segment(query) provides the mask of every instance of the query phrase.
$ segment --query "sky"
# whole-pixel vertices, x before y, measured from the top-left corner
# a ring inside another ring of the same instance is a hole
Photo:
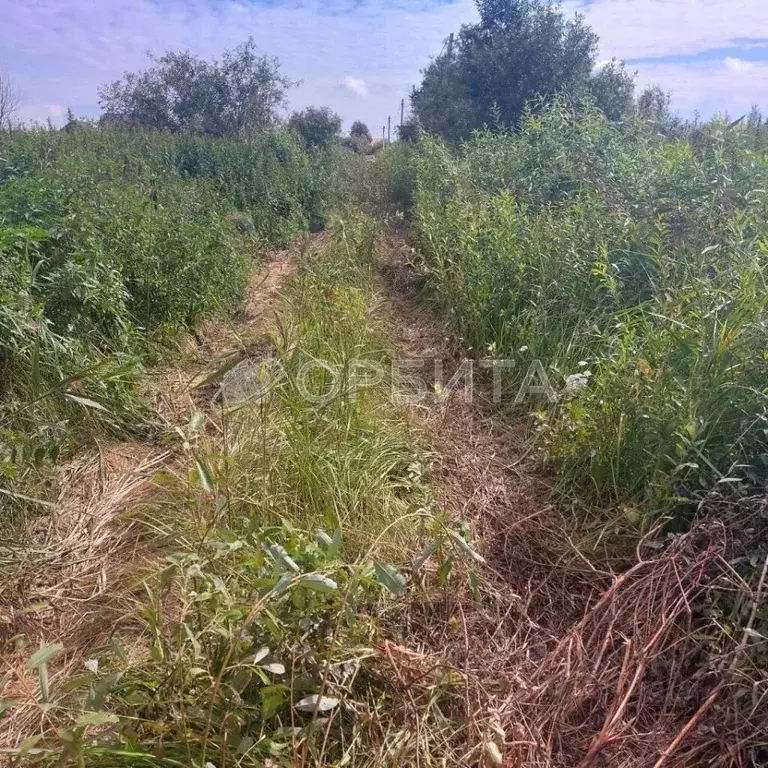
[[[187,50],[209,59],[253,36],[261,51],[279,57],[284,73],[302,82],[289,96],[289,109],[329,105],[344,118],[345,129],[360,118],[378,135],[388,116],[399,122],[400,101],[420,79],[420,72],[439,51],[448,35],[478,17],[472,0],[0,0],[0,71],[9,75],[22,95],[22,119],[63,123],[69,107],[79,116],[99,115],[97,87],[147,65],[147,51]],[[567,13],[580,12],[601,38],[600,60],[624,59],[637,76],[639,87],[655,82],[673,93],[672,107],[685,116],[727,111],[733,118],[743,115],[756,102],[768,114],[768,0],[563,0]]]

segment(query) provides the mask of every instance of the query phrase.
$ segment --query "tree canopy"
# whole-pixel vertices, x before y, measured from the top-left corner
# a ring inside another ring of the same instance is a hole
[[[412,110],[423,127],[450,140],[465,138],[472,130],[501,123],[508,127],[516,126],[528,102],[535,98],[544,98],[560,93],[593,98],[610,119],[616,119],[633,106],[634,80],[621,62],[614,61],[595,72],[598,38],[579,14],[567,19],[558,5],[548,0],[476,0],[480,16],[479,23],[463,26],[456,37],[452,36],[443,51],[424,72],[422,84],[411,93]]]
[[[307,147],[322,147],[327,145],[338,137],[341,133],[342,121],[341,117],[328,108],[309,107],[301,111],[293,112],[287,124],[299,134]]]
[[[350,131],[350,136],[366,139],[368,141],[372,141],[372,136],[367,124],[357,119],[352,125]]]
[[[244,136],[260,131],[276,122],[279,109],[284,106],[286,90],[297,84],[282,75],[276,59],[259,54],[251,37],[247,42],[225,52],[220,60],[206,61],[188,52],[168,52],[159,57],[149,56],[154,65],[143,71],[124,74],[123,79],[99,88],[100,103],[104,113],[114,121],[175,132],[193,132],[219,136]]]

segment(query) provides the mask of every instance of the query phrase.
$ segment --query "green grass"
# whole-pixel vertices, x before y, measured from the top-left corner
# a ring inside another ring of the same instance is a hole
[[[218,413],[196,416],[183,430],[187,466],[158,474],[153,498],[131,513],[151,535],[160,565],[137,584],[126,581],[110,599],[123,607],[122,630],[95,639],[87,657],[98,660],[98,668],[45,686],[48,716],[23,747],[27,764],[53,764],[62,759],[85,765],[262,766],[268,757],[285,765],[364,764],[376,749],[390,749],[387,714],[397,704],[379,678],[377,616],[392,593],[404,593],[417,539],[436,536],[421,562],[437,552],[444,561],[464,557],[471,551],[459,532],[435,514],[424,457],[405,433],[403,416],[390,406],[388,381],[364,387],[346,374],[356,359],[378,364],[389,359],[386,336],[373,318],[377,303],[373,269],[377,224],[350,209],[334,221],[332,235],[308,255],[299,273],[283,288],[274,353],[283,373],[262,397],[228,402]],[[31,662],[32,669],[45,673],[62,649],[50,648],[51,659]],[[321,402],[319,397],[329,390],[329,370],[338,376],[339,386]],[[322,359],[327,367],[300,374],[308,362]]]
[[[242,300],[248,273],[265,248],[280,247],[308,228],[322,226],[326,209],[336,201],[338,159],[333,150],[304,152],[293,135],[278,130],[245,143],[138,131],[98,130],[75,132],[0,133],[0,490],[17,514],[30,503],[27,497],[41,495],[46,502],[55,491],[44,476],[59,459],[97,435],[145,435],[154,428],[153,419],[134,392],[147,362],[162,354],[162,344],[192,329],[208,316],[232,313]]]
[[[542,360],[561,396],[557,403],[528,402],[528,411],[547,411],[539,428],[546,458],[558,472],[558,489],[564,497],[578,496],[588,504],[630,504],[640,519],[680,507],[679,497],[694,499],[712,490],[748,492],[766,481],[768,466],[765,433],[767,379],[765,365],[767,213],[768,151],[764,132],[715,120],[684,139],[667,139],[639,120],[610,125],[598,111],[586,107],[577,112],[558,101],[538,115],[528,115],[517,134],[478,134],[455,154],[429,138],[420,143],[415,160],[416,203],[413,216],[422,269],[462,342],[477,354],[512,358],[523,373],[532,359]],[[562,391],[567,376],[586,371],[592,374],[588,388],[569,394]]]

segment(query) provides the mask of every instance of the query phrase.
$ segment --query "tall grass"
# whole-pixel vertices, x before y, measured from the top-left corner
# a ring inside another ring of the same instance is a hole
[[[718,120],[699,128],[694,138],[667,139],[653,125],[634,120],[618,125],[608,123],[598,111],[557,102],[541,113],[527,115],[519,132],[507,135],[479,134],[454,154],[433,139],[422,140],[416,158],[416,200],[414,218],[422,268],[441,298],[463,343],[479,352],[514,358],[523,372],[532,358],[545,363],[561,396],[556,404],[535,403],[547,458],[558,469],[561,491],[605,504],[625,503],[641,518],[710,491],[747,491],[766,481],[766,375],[764,363],[768,293],[766,287],[768,153],[762,134]],[[578,372],[592,375],[586,388],[565,392],[565,379]]]
[[[293,135],[279,130],[244,143],[139,131],[97,130],[89,131],[0,133],[0,492],[13,506],[29,504],[29,495],[51,495],[38,471],[95,434],[143,433],[152,428],[152,418],[136,396],[134,385],[154,343],[182,331],[190,331],[207,315],[232,312],[241,301],[252,262],[268,246],[282,246],[298,233],[322,226],[326,208],[336,201],[337,158],[333,150],[304,152]]]
[[[388,404],[388,382],[364,383],[348,375],[355,359],[377,364],[387,359],[386,339],[374,319],[377,300],[373,272],[376,223],[352,210],[334,222],[333,234],[310,254],[281,297],[272,357],[250,363],[282,374],[250,395],[224,402],[220,411],[198,415],[183,429],[186,460],[156,476],[152,497],[127,513],[149,530],[160,565],[154,573],[141,572],[139,589],[126,577],[110,602],[120,604],[122,619],[112,631],[93,636],[87,671],[69,676],[54,673],[68,649],[48,644],[29,658],[28,669],[46,682],[40,703],[10,702],[10,710],[43,708],[47,714],[16,748],[5,752],[30,764],[51,765],[67,760],[101,766],[168,765],[264,766],[266,760],[286,765],[381,764],[372,755],[377,749],[397,749],[386,719],[391,705],[377,667],[379,632],[375,619],[389,592],[404,593],[407,583],[400,566],[408,566],[417,532],[443,534],[422,558],[421,564],[440,547],[466,554],[469,545],[430,511],[431,494],[421,455],[406,436],[402,416]],[[340,385],[324,399],[331,373]],[[324,361],[302,377],[308,362]]]

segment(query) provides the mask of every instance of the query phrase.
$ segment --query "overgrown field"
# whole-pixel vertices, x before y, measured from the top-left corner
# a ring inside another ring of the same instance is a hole
[[[302,766],[489,766],[673,768],[706,764],[731,768],[764,764],[768,721],[768,529],[764,490],[768,475],[768,285],[768,139],[764,128],[721,121],[672,130],[646,115],[609,123],[595,107],[559,102],[528,112],[518,132],[482,132],[454,147],[426,135],[385,148],[374,161],[339,157],[334,147],[306,151],[292,134],[274,130],[246,142],[110,130],[0,137],[0,488],[4,542],[0,547],[0,755],[22,765],[253,767]],[[405,404],[412,380],[394,375],[393,359],[427,355],[504,361],[500,402],[492,403],[490,379],[478,372],[474,399],[427,381],[423,399]],[[179,364],[188,414],[168,424],[139,396],[148,367],[178,358],[178,339],[198,334],[195,373]],[[262,254],[275,246],[288,277],[252,325],[219,323],[208,346],[204,319],[231,317],[242,300],[259,300]],[[110,466],[116,443],[135,453],[121,473]]]
[[[197,413],[180,430],[185,451],[178,462],[154,473],[150,495],[120,514],[128,516],[102,544],[110,551],[134,550],[133,558],[104,562],[112,585],[105,608],[112,619],[103,627],[88,627],[87,610],[64,640],[17,651],[27,661],[10,691],[40,686],[39,700],[6,698],[3,704],[17,747],[0,752],[30,764],[147,765],[300,765],[382,765],[413,744],[392,739],[390,722],[400,697],[382,665],[381,630],[376,617],[385,598],[406,593],[406,578],[397,567],[408,564],[419,538],[428,545],[411,571],[426,584],[436,577],[419,573],[431,557],[450,564],[475,556],[462,528],[435,511],[423,453],[408,436],[403,413],[390,404],[391,381],[370,378],[359,361],[387,363],[390,353],[386,334],[376,321],[375,246],[378,224],[351,209],[335,221],[331,234],[305,254],[301,270],[284,287],[274,322],[263,333],[272,353],[262,359],[245,359],[258,373],[259,388],[228,397],[219,412]],[[444,585],[450,569],[442,569],[439,582]]]
[[[552,573],[571,579],[582,565],[571,559],[574,545],[595,569],[567,592],[585,597],[584,615],[565,632],[560,628],[534,670],[526,669],[529,639],[504,647],[505,675],[525,681],[499,706],[515,710],[506,721],[521,729],[520,764],[531,765],[678,765],[757,765],[765,761],[768,694],[766,587],[768,524],[764,494],[768,471],[768,192],[768,133],[758,124],[739,125],[721,119],[669,133],[647,116],[611,123],[594,107],[559,102],[527,113],[518,132],[482,132],[453,148],[429,137],[397,150],[400,203],[411,219],[412,261],[459,347],[474,357],[506,361],[501,402],[495,408],[497,422],[517,436],[527,424],[521,449],[548,472],[568,543],[554,541],[544,523],[517,531],[538,543]],[[543,599],[557,615],[564,588],[536,590],[529,584],[520,588],[529,605]],[[533,633],[541,639],[552,615],[545,609]],[[527,546],[516,544],[521,564]]]
[[[682,138],[665,138],[654,123],[637,119],[611,125],[597,109],[573,110],[559,102],[539,114],[528,114],[519,133],[478,135],[454,153],[434,140],[424,139],[409,161],[415,168],[416,201],[412,212],[421,268],[449,314],[457,336],[477,355],[513,359],[518,383],[533,360],[541,360],[559,397],[536,402],[540,449],[557,470],[559,494],[587,506],[625,505],[622,526],[637,527],[668,511],[683,523],[705,493],[730,496],[761,488],[768,477],[766,331],[768,316],[768,143],[765,132],[715,121]]]
[[[151,431],[153,419],[135,395],[135,384],[146,361],[157,355],[161,343],[192,329],[205,317],[234,310],[241,299],[249,269],[266,247],[284,244],[301,231],[321,226],[328,207],[336,202],[338,157],[333,149],[304,152],[295,135],[277,130],[246,142],[135,131],[126,132],[105,130],[0,134],[0,487],[6,511],[30,505],[30,497],[48,501],[44,470],[92,435]]]

